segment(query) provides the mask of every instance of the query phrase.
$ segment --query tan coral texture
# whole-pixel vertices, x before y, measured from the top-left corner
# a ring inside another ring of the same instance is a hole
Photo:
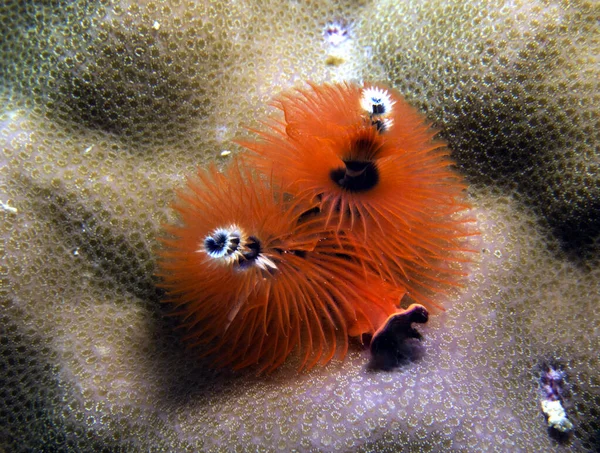
[[[191,1],[9,1],[0,5],[0,235],[0,452],[276,451],[591,452],[600,449],[600,270],[598,261],[600,213],[599,152],[600,9],[597,2],[511,1]],[[268,101],[283,89],[311,82],[344,80],[389,82],[429,116],[452,146],[459,169],[466,175],[481,235],[466,286],[440,301],[447,309],[422,328],[424,357],[387,372],[368,370],[368,352],[356,344],[345,361],[298,375],[292,361],[269,377],[213,371],[183,347],[153,277],[161,223],[176,221],[169,204],[185,176],[215,159],[223,164],[242,151],[231,143],[271,111]],[[546,362],[563,368],[566,378],[565,410],[575,429],[563,437],[549,432],[540,405],[540,375]],[[347,28],[346,40],[327,40],[323,33],[329,21]]]

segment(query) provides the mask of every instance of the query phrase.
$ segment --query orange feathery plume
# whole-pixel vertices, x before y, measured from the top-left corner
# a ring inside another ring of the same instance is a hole
[[[389,316],[400,311],[397,307],[404,293],[403,287],[390,285],[365,269],[370,256],[361,246],[350,242],[344,233],[327,227],[322,215],[314,212],[315,202],[296,202],[265,181],[233,165],[220,174],[215,167],[198,173],[198,180],[188,180],[187,190],[180,191],[174,207],[182,219],[179,225],[166,227],[170,238],[162,240],[165,247],[161,254],[161,278],[188,331],[186,338],[191,345],[206,344],[205,354],[213,356],[217,365],[238,369],[258,363],[261,371],[273,371],[293,352],[299,352],[301,369],[328,362],[338,350],[343,357],[348,345],[347,337],[376,332]]]
[[[464,199],[465,185],[461,176],[454,171],[444,142],[434,139],[436,131],[431,129],[424,117],[406,103],[397,91],[373,85],[361,86],[346,83],[333,85],[310,85],[310,89],[298,90],[281,96],[274,105],[282,111],[284,118],[266,123],[264,131],[255,131],[261,140],[254,142],[239,142],[252,152],[246,159],[261,171],[290,183],[290,194],[307,203],[316,203],[326,222],[364,246],[381,275],[403,286],[414,301],[439,307],[433,297],[434,293],[444,293],[449,286],[457,285],[457,278],[464,275],[455,264],[466,260],[462,253],[470,250],[464,244],[466,237],[473,234],[463,213],[469,206]]]

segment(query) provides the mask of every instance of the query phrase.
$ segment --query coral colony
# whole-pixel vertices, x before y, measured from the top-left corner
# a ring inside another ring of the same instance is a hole
[[[370,343],[374,361],[386,369],[412,353],[405,345],[421,335],[410,325],[428,321],[428,308],[439,307],[438,295],[457,285],[464,274],[459,268],[465,260],[465,239],[473,233],[465,216],[464,183],[452,169],[447,150],[419,113],[406,104],[399,94],[381,86],[341,84],[317,86],[284,94],[274,103],[284,115],[270,118],[256,141],[240,142],[249,152],[221,173],[215,167],[199,171],[197,179],[189,179],[187,189],[179,192],[174,208],[180,214],[181,224],[168,226],[161,261],[163,283],[185,326],[190,345],[204,345],[201,354],[211,356],[216,365],[238,369],[256,365],[259,372],[272,372],[292,354],[300,359],[299,370],[327,363],[336,355],[344,357],[350,336]]]

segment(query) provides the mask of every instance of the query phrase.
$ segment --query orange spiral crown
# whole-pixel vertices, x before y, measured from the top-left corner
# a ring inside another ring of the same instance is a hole
[[[464,199],[465,183],[452,167],[445,144],[437,139],[426,121],[393,90],[373,85],[317,85],[283,94],[273,103],[283,114],[263,123],[265,129],[254,131],[259,140],[239,142],[250,151],[242,158],[243,167],[255,167],[256,174],[235,164],[221,173],[215,167],[199,171],[197,179],[189,179],[187,190],[180,191],[174,206],[182,222],[168,227],[161,258],[161,277],[179,316],[183,318],[189,345],[204,345],[201,355],[210,355],[216,364],[236,369],[258,364],[259,371],[273,371],[292,354],[298,354],[300,370],[330,361],[338,350],[342,357],[348,349],[348,336],[374,336],[371,344],[374,355],[388,344],[419,335],[409,324],[428,320],[425,306],[440,307],[437,294],[443,294],[465,275],[459,264],[468,261],[466,239],[475,233],[464,213],[469,206]],[[401,300],[418,303],[405,310],[399,308]]]

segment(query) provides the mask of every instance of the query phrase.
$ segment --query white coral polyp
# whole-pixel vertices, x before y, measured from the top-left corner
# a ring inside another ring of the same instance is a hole
[[[570,432],[573,428],[573,424],[568,418],[560,400],[541,400],[542,410],[547,418],[548,426],[553,428],[561,432]]]

